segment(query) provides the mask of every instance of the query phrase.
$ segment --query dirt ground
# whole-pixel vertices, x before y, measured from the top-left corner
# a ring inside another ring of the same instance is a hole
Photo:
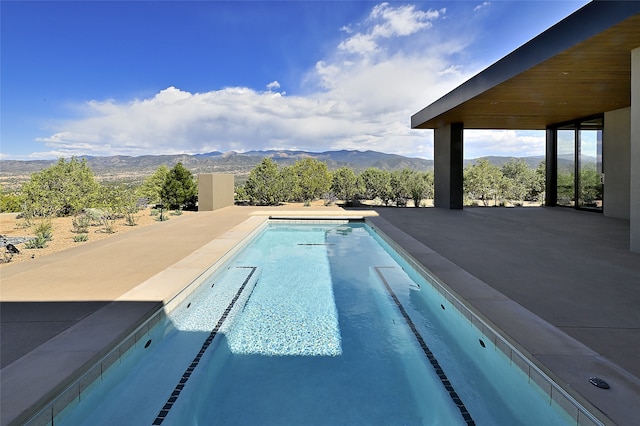
[[[106,233],[104,226],[90,226],[88,230],[88,242],[75,242],[74,237],[79,234],[73,232],[72,217],[61,217],[52,219],[53,231],[53,237],[43,249],[26,249],[23,243],[14,244],[21,252],[10,257],[10,262],[0,262],[0,268],[8,265],[27,261],[90,242],[96,241],[143,227],[160,224],[148,208],[137,213],[137,226],[127,226],[125,219],[118,219],[113,222],[113,233]],[[0,235],[4,237],[35,237],[35,226],[39,221],[35,219],[30,227],[26,225],[24,219],[17,218],[18,213],[1,213],[0,218]],[[5,248],[0,246],[0,260],[7,259],[8,253],[5,254]],[[196,214],[193,212],[184,210],[183,215]],[[168,214],[169,220],[175,216]]]

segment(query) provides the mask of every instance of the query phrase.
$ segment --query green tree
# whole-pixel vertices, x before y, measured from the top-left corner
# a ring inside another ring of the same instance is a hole
[[[183,207],[188,207],[195,206],[197,198],[197,185],[191,172],[183,166],[179,161],[174,167],[170,169],[166,179],[164,183],[160,194],[162,202],[170,209],[178,209]]]
[[[160,165],[152,175],[145,178],[141,186],[138,191],[140,197],[146,199],[148,204],[156,204],[161,202],[161,192],[167,177],[169,174],[169,168],[165,165]]]
[[[306,158],[296,161],[292,168],[296,173],[299,179],[299,184],[300,196],[305,203],[320,198],[330,189],[331,183],[331,175],[325,163],[312,158]]]
[[[531,169],[523,159],[513,159],[502,166],[501,171],[504,177],[503,182],[503,194],[505,198],[517,204],[522,204],[534,185],[536,180],[535,170]]]
[[[411,198],[414,202],[414,207],[419,207],[420,203],[423,198],[432,198],[434,190],[433,183],[433,174],[428,172],[413,171],[409,177],[407,183],[407,188]]]
[[[281,201],[282,191],[282,183],[277,165],[272,159],[265,157],[262,161],[251,170],[245,185],[245,191],[251,202],[260,205],[276,205]]]
[[[342,167],[342,168],[335,170],[332,175],[332,182],[331,189],[337,198],[343,200],[347,203],[352,203],[357,197],[359,188],[357,178],[353,170],[347,167]]]
[[[390,182],[392,199],[393,199],[397,206],[402,207],[406,206],[407,200],[409,200],[412,195],[409,186],[409,182],[414,172],[414,171],[408,168],[405,168],[391,172]]]
[[[279,201],[288,201],[290,202],[301,201],[299,178],[293,166],[284,166],[279,171],[279,184],[277,197]]]
[[[31,175],[30,180],[23,185],[22,190],[26,210],[31,214],[38,216],[66,216],[76,214],[86,207],[90,207],[99,189],[99,185],[95,180],[93,173],[84,159],[80,161],[73,156],[68,163],[64,158],[60,158],[56,164],[41,171]]]
[[[485,159],[480,159],[473,165],[464,169],[464,189],[469,199],[478,199],[482,200],[484,205],[488,206],[490,200],[497,200],[501,193],[503,175],[500,169]]]
[[[541,201],[543,200],[546,187],[546,161],[544,160],[539,163],[539,164],[535,170],[534,175],[534,179],[524,200],[531,201]]]
[[[1,185],[0,188],[0,213],[11,212],[20,212],[22,203],[21,202],[21,196],[13,192],[5,192]]]
[[[244,185],[239,185],[235,187],[234,196],[234,200],[239,201],[243,201],[248,199],[249,198],[246,192]]]
[[[567,168],[562,169],[558,168],[557,175],[557,200],[558,204],[563,205],[575,205],[575,177],[573,169]]]
[[[377,198],[382,201],[387,206],[392,198],[391,185],[391,173],[386,170],[381,170],[376,168],[370,167],[358,176],[358,185],[362,192],[361,198],[369,200],[373,200]]]
[[[600,182],[600,175],[597,171],[595,164],[584,165],[579,174],[580,184],[580,192],[579,196],[581,205],[588,206],[596,206],[598,202],[602,200],[602,186]]]
[[[109,219],[114,219],[123,217],[135,213],[139,210],[138,199],[135,189],[119,184],[115,185],[102,185],[98,193],[94,206],[99,208],[105,211]]]

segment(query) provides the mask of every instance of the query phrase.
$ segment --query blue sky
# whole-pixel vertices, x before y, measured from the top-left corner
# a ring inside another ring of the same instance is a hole
[[[245,151],[255,149],[298,149],[316,151],[344,149],[374,150],[424,158],[433,158],[432,131],[410,129],[410,116],[588,2],[584,1],[422,1],[418,2],[320,1],[205,1],[183,2],[159,1],[77,1],[11,2],[0,2],[1,28],[1,136],[0,159],[52,159],[77,155],[133,155]],[[544,155],[544,135],[540,132],[517,132],[465,131],[465,157],[470,158],[485,155]]]

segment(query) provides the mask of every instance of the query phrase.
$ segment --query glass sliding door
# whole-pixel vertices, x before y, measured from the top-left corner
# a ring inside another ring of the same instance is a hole
[[[562,206],[575,206],[575,149],[576,133],[575,126],[571,126],[557,129],[557,148],[556,152],[557,160],[557,205]]]
[[[603,211],[603,202],[604,180],[602,151],[603,135],[603,117],[585,119],[571,123],[562,125],[556,128],[556,205],[599,211]]]
[[[602,210],[603,190],[602,143],[602,134],[603,120],[601,118],[593,120],[581,122],[578,138],[578,154],[577,158],[578,182],[578,207],[591,209]]]

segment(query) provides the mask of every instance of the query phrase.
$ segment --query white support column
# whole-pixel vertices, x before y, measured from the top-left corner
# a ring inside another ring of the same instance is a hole
[[[631,110],[630,153],[630,247],[631,251],[640,253],[640,47],[635,49],[631,53]]]

